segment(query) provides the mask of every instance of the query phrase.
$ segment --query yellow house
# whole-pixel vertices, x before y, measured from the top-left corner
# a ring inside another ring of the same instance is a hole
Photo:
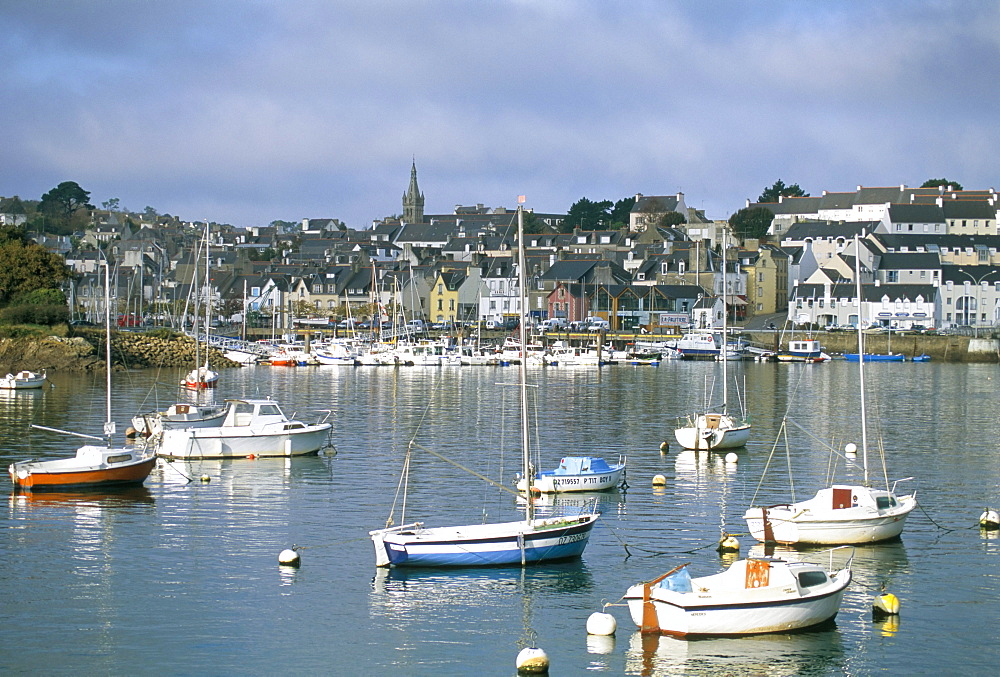
[[[751,263],[742,265],[747,278],[748,316],[782,313],[788,310],[788,256],[780,249],[771,245],[762,244]]]
[[[446,322],[453,323],[463,319],[460,314],[459,297],[459,291],[461,284],[467,277],[463,271],[441,270],[438,274],[429,292],[428,314],[431,322]]]

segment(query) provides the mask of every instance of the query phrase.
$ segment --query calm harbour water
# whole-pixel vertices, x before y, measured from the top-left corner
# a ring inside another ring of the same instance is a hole
[[[539,438],[544,468],[571,454],[628,456],[628,490],[595,496],[603,513],[582,561],[523,570],[377,571],[367,531],[383,525],[392,505],[404,451],[410,438],[488,475],[511,481],[518,465],[514,368],[250,368],[226,371],[217,397],[273,395],[289,413],[313,421],[324,408],[334,411],[336,454],[283,460],[177,462],[156,468],[142,489],[95,495],[11,495],[0,523],[2,673],[81,674],[271,675],[275,674],[512,675],[518,649],[534,643],[550,654],[552,673],[793,675],[996,674],[1000,651],[997,601],[1000,597],[1000,538],[980,533],[976,522],[984,507],[1000,508],[1000,457],[997,453],[1000,373],[995,365],[871,364],[865,375],[872,387],[871,412],[887,448],[889,478],[911,477],[921,507],[911,515],[901,542],[857,548],[853,581],[834,627],[803,634],[689,641],[638,635],[624,607],[609,607],[619,624],[614,638],[587,638],[585,620],[605,602],[617,602],[628,586],[689,561],[694,575],[715,573],[724,566],[714,548],[722,529],[743,534],[742,512],[752,501],[786,409],[799,426],[788,429],[798,499],[811,495],[825,480],[829,455],[820,443],[859,442],[857,364],[789,365],[748,363],[736,369],[746,385],[755,434],[734,467],[715,455],[679,452],[671,434],[677,417],[699,406],[718,363],[669,362],[659,367],[552,368],[530,371],[539,400]],[[81,441],[28,428],[33,423],[99,435],[104,414],[103,375],[54,375],[51,390],[0,394],[0,461],[70,456]],[[513,499],[429,455],[415,452],[406,518],[434,525],[515,518]],[[113,406],[120,431],[133,413],[168,404],[180,371],[115,373]],[[756,503],[788,499],[784,445],[776,450]],[[873,623],[869,604],[883,584],[903,602],[899,622]],[[303,548],[300,569],[278,567],[278,552],[295,544]],[[585,498],[554,498],[558,510],[578,509]],[[655,474],[667,476],[665,489],[650,487]],[[744,556],[752,539],[742,536]]]

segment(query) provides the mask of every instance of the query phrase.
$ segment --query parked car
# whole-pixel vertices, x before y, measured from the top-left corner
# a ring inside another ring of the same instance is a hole
[[[405,326],[406,329],[411,332],[417,332],[417,333],[426,331],[426,326],[423,320],[418,319],[414,319],[407,322]]]
[[[593,332],[602,331],[606,331],[610,329],[610,323],[606,320],[599,318],[594,318],[588,325],[588,331]]]

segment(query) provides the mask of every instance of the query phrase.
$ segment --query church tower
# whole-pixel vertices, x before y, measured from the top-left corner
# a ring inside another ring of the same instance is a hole
[[[419,190],[414,159],[411,169],[411,175],[408,189],[404,194],[402,199],[403,211],[403,221],[407,223],[423,223],[424,219],[424,196]]]

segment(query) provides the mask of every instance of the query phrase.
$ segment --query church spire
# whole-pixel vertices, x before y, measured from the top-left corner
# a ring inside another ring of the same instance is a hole
[[[408,188],[402,199],[403,211],[403,221],[407,223],[422,223],[424,219],[424,195],[420,193],[417,181],[417,172],[414,159],[411,168],[411,174]]]

